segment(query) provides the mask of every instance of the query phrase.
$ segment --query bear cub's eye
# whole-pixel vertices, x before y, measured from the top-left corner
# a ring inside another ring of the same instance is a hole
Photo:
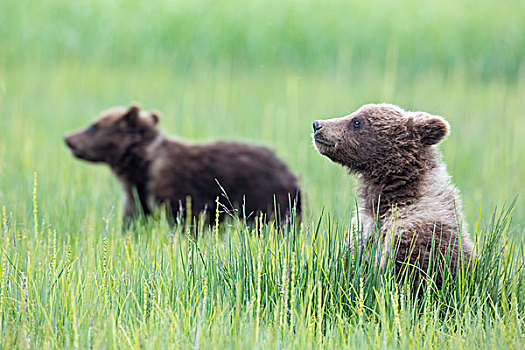
[[[88,135],[92,135],[97,131],[98,127],[96,124],[92,124],[86,131],[87,136]]]
[[[362,124],[361,120],[359,118],[355,118],[352,122],[353,127],[356,129],[360,128]]]

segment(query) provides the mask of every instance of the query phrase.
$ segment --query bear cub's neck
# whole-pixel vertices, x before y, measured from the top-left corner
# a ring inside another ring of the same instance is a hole
[[[412,164],[406,167],[400,172],[393,173],[387,169],[376,172],[373,177],[368,174],[360,174],[358,191],[360,200],[360,206],[365,213],[373,217],[378,216],[380,219],[395,208],[399,209],[416,203],[421,197],[422,183],[424,179],[431,171],[439,166],[439,155],[432,152],[432,156],[423,158],[419,164]]]
[[[144,147],[138,147],[137,146],[128,148],[119,161],[110,165],[111,169],[118,177],[120,179],[130,185],[138,185],[145,184],[147,181],[150,162],[145,153]]]
[[[118,160],[109,164],[111,169],[116,175],[122,184],[126,194],[132,202],[135,190],[143,210],[147,215],[150,212],[148,202],[149,193],[148,192],[148,183],[150,179],[150,167],[155,154],[156,154],[165,142],[171,142],[161,134],[158,134],[154,139],[146,143],[142,142],[131,144],[126,148]]]

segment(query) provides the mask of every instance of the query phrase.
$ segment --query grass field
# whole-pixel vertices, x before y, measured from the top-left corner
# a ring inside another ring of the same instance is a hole
[[[525,227],[525,1],[352,1],[250,1],[71,1],[53,0],[29,5],[19,1],[0,1],[0,206],[2,222],[0,268],[0,348],[159,348],[301,348],[373,347],[377,348],[468,347],[519,348],[525,347]],[[310,138],[312,120],[344,115],[368,102],[391,102],[411,110],[422,110],[443,116],[451,123],[452,133],[440,146],[450,174],[461,191],[470,232],[480,253],[476,273],[442,290],[427,290],[417,304],[400,284],[370,268],[361,270],[359,257],[343,270],[343,258],[355,200],[354,179],[313,149]],[[300,230],[277,235],[273,226],[246,227],[237,221],[206,228],[197,245],[180,227],[175,230],[163,219],[147,223],[130,236],[120,234],[121,188],[107,168],[74,161],[61,140],[65,132],[85,126],[104,108],[140,100],[144,108],[162,111],[161,127],[166,133],[190,140],[238,139],[269,146],[298,174],[306,199]]]

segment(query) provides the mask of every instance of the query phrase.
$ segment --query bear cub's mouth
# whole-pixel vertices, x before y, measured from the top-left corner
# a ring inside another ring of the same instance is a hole
[[[324,146],[328,146],[331,147],[335,145],[335,143],[324,139],[320,138],[314,134],[312,136],[315,142]]]
[[[89,161],[90,159],[89,157],[77,149],[73,148],[70,147],[70,150],[74,157],[76,157],[76,158]]]

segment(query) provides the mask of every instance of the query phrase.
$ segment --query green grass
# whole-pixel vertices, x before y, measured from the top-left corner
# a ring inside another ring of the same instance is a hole
[[[395,57],[402,71],[423,72],[434,67],[450,70],[461,67],[472,73],[490,77],[502,75],[512,79],[523,75],[523,57],[525,53],[525,44],[523,40],[525,3],[521,1],[429,1],[421,2],[412,0],[394,1],[301,1],[258,0],[241,2],[230,0],[217,1],[203,0],[173,2],[162,0],[149,2],[114,0],[74,1],[55,0],[26,6],[15,0],[4,0],[0,8],[0,35],[5,43],[2,48],[5,64],[17,64],[21,61],[53,64],[65,57],[74,58],[84,62],[98,62],[115,66],[128,66],[162,64],[187,68],[198,62],[217,65],[222,58],[232,58],[238,63],[252,67],[282,65],[296,65],[308,70],[329,69],[339,64],[362,64],[384,65],[386,56]]]
[[[114,348],[167,346],[212,348],[371,347],[523,348],[525,341],[524,231],[525,127],[525,29],[523,1],[359,2],[282,2],[128,1],[50,1],[31,5],[9,0],[0,2],[0,208],[4,207],[0,246],[0,348],[23,347]],[[420,303],[414,303],[402,285],[395,285],[388,271],[381,275],[371,267],[359,270],[359,261],[344,267],[343,258],[355,201],[354,181],[345,170],[319,155],[310,144],[312,120],[348,114],[364,103],[384,101],[445,116],[453,130],[441,147],[449,172],[461,191],[467,220],[480,257],[476,272],[456,286],[426,291]],[[126,237],[120,234],[121,188],[107,168],[74,160],[62,143],[63,133],[87,125],[101,109],[134,101],[163,112],[160,125],[165,132],[189,140],[235,139],[268,145],[298,174],[306,198],[301,230],[278,235],[271,226],[248,227],[232,222],[206,228],[197,245],[163,220],[151,222]]]

